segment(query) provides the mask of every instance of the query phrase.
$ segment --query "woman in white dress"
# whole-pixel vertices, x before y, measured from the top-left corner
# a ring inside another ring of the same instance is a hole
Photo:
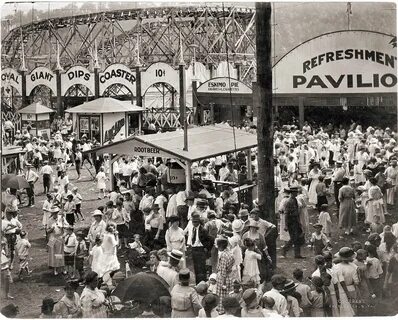
[[[380,188],[377,184],[376,178],[372,177],[369,180],[371,185],[368,191],[369,198],[366,203],[366,208],[365,212],[366,212],[365,222],[370,224],[374,222],[374,217],[379,215],[380,219],[380,223],[384,224],[385,222],[384,202],[383,198],[383,194]]]
[[[98,193],[98,199],[100,199],[105,198],[106,186],[106,179],[107,181],[106,175],[104,171],[104,167],[102,166],[100,169],[100,170],[96,176],[97,185]],[[101,198],[101,194],[102,192],[103,196]]]
[[[118,234],[116,230],[116,226],[113,224],[108,224],[103,237],[102,246],[103,253],[102,254],[99,262],[103,267],[103,274],[99,275],[103,277],[104,275],[112,273],[112,272],[120,269],[120,264],[117,257],[117,249],[119,242]]]
[[[314,206],[316,206],[317,202],[317,198],[316,187],[318,185],[319,181],[319,176],[323,173],[319,170],[319,166],[318,163],[314,163],[314,167],[313,168],[309,173],[309,178],[312,179],[309,190],[308,194],[309,198],[309,203]]]

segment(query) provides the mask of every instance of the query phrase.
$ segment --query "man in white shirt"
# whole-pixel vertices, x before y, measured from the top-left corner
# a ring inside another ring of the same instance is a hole
[[[44,194],[45,194],[49,193],[50,189],[51,181],[51,175],[53,174],[53,170],[51,166],[49,165],[47,160],[44,161],[44,165],[41,169],[39,174],[42,175],[43,179]]]
[[[286,279],[285,277],[279,274],[276,274],[272,276],[271,281],[273,288],[269,291],[265,292],[263,296],[270,297],[274,299],[275,303],[273,308],[279,315],[286,316],[288,315],[287,305],[287,301],[286,299],[279,291],[283,289]]]
[[[10,271],[12,268],[13,261],[14,259],[14,255],[16,240],[16,231],[18,230],[22,230],[22,225],[15,216],[16,216],[16,212],[8,210],[7,209],[5,219],[2,220],[1,227],[2,233],[5,237],[7,240],[8,249],[10,257]]]
[[[226,181],[227,177],[229,173],[229,171],[227,167],[226,168],[226,163],[224,162],[222,162],[221,167],[219,170],[219,180],[222,181]]]
[[[28,206],[33,207],[34,207],[34,200],[35,202],[34,195],[35,197],[34,190],[34,185],[39,178],[39,177],[36,172],[35,173],[32,169],[33,166],[31,164],[27,164],[27,168],[28,168],[27,172],[25,173],[25,177],[27,181],[29,184],[30,188],[26,188],[27,193],[29,200]]]

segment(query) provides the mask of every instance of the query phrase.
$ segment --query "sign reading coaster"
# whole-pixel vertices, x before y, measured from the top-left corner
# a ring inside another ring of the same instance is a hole
[[[32,91],[35,87],[39,85],[43,85],[46,86],[52,90],[53,94],[56,94],[56,77],[54,73],[49,69],[45,67],[36,67],[26,78],[26,95],[30,95]]]
[[[136,93],[136,87],[135,83],[136,81],[136,77],[135,72],[131,71],[127,66],[120,64],[114,64],[109,66],[105,71],[99,74],[100,95],[103,95],[104,91],[110,86],[114,84],[121,84],[127,87],[134,96]]]
[[[397,87],[397,51],[394,45],[394,37],[383,33],[367,31],[354,31],[341,31],[325,34],[312,39],[303,43],[292,50],[279,60],[273,69],[273,76],[276,81],[275,88],[275,93],[280,94],[321,94],[325,93],[329,94],[354,93],[358,94],[371,93],[396,93]]]
[[[21,95],[22,91],[21,76],[16,70],[10,68],[6,68],[1,70],[1,87],[10,87],[8,86],[14,87]]]
[[[252,89],[246,85],[242,82],[236,79],[225,77],[217,77],[219,78],[214,78],[207,81],[202,84],[198,87],[197,92],[202,93],[212,93],[229,94],[230,92],[233,94],[252,94]]]
[[[94,74],[90,72],[87,68],[80,66],[74,66],[67,71],[61,75],[61,93],[64,97],[70,87],[74,85],[79,84],[86,86],[90,91],[90,95],[94,94],[95,87],[94,82]]]
[[[160,63],[155,63],[149,66],[146,71],[142,72],[142,91],[145,92],[151,86],[157,83],[167,83],[174,87],[178,92],[179,88],[179,72],[166,63],[158,62]]]

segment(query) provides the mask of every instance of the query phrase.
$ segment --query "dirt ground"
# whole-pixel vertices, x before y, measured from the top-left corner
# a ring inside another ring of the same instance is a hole
[[[33,271],[32,276],[21,281],[17,278],[18,258],[14,264],[13,275],[14,281],[11,285],[10,293],[15,300],[4,300],[0,301],[0,308],[12,302],[18,305],[20,312],[18,318],[37,318],[40,314],[40,306],[43,298],[47,296],[57,300],[62,297],[65,280],[63,275],[54,276],[52,272],[47,265],[47,254],[44,230],[41,225],[42,217],[42,206],[45,199],[41,182],[37,182],[36,187],[36,204],[35,208],[22,207],[20,220],[24,228],[28,233],[28,238],[32,245],[30,252],[31,256],[30,267]],[[76,226],[77,229],[88,227],[91,222],[91,212],[99,206],[105,204],[105,199],[97,200],[95,184],[87,169],[83,169],[81,181],[76,180],[77,175],[73,167],[68,170],[71,184],[77,186],[83,198],[82,211],[85,217],[85,221],[79,221]],[[293,253],[289,253],[288,258],[280,260],[280,253],[278,249],[278,271],[291,279],[294,268],[303,268],[305,277],[309,277],[314,269],[313,254],[310,248],[304,247],[302,254],[308,258],[304,260],[292,259]],[[348,246],[357,239],[363,243],[368,235],[360,224],[354,236],[341,237],[337,228],[337,219],[334,205],[330,210],[333,223],[332,243],[334,251],[343,246]],[[376,308],[370,307],[366,310],[367,315],[377,315],[382,316],[398,314],[398,305],[390,299],[377,299]],[[388,218],[388,222],[396,222],[398,217],[397,206],[388,210],[394,215]],[[317,211],[309,209],[310,222],[314,224],[317,220]],[[120,261],[122,267],[124,272],[124,262]],[[281,243],[277,243],[279,248]],[[94,173],[94,169],[90,170]]]

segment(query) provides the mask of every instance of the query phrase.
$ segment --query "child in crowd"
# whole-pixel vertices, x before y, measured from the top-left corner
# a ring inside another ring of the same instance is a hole
[[[326,249],[330,246],[330,242],[326,235],[322,232],[322,230],[323,226],[320,224],[316,224],[312,226],[315,228],[315,232],[313,233],[312,234],[310,242],[313,249],[315,255],[321,255],[324,249]]]
[[[232,287],[233,285],[233,292],[232,290],[229,294],[230,297],[234,297],[235,298],[239,301],[241,301],[243,293],[243,289],[241,283],[240,284],[239,280],[235,279],[233,282]]]
[[[208,282],[208,287],[207,292],[210,293],[216,294],[217,280],[217,275],[214,273],[210,275]]]
[[[68,194],[67,197],[67,201],[64,205],[63,209],[64,209],[65,218],[69,225],[73,226],[75,223],[75,203],[73,202],[74,198],[75,197],[71,194]]]
[[[354,264],[358,266],[357,271],[360,281],[357,287],[358,291],[358,299],[361,304],[364,305],[368,304],[370,296],[370,289],[369,291],[370,286],[368,276],[368,265],[367,258],[368,254],[366,250],[362,249],[358,249],[356,252],[356,257],[354,260]],[[376,295],[372,295],[373,299]],[[362,314],[357,314],[360,315]]]
[[[20,235],[20,239],[17,241],[15,249],[17,254],[19,258],[19,279],[23,280],[22,279],[22,275],[24,271],[25,271],[28,276],[33,272],[29,269],[29,250],[31,246],[30,242],[26,238],[27,233],[25,231],[21,231]]]
[[[64,237],[64,252],[65,270],[64,274],[68,273],[72,276],[74,272],[75,259],[75,255],[77,246],[77,239],[72,226],[69,226],[64,229],[66,229],[66,233]]]
[[[375,215],[374,217],[374,221],[370,226],[370,231],[371,233],[375,233],[379,234],[383,232],[384,225],[380,222],[380,217],[379,215]]]
[[[253,279],[257,287],[260,283],[260,274],[258,265],[258,261],[263,257],[261,255],[256,248],[254,241],[248,238],[244,240],[246,248],[245,255],[243,263],[244,267],[242,277],[242,282],[246,282]]]
[[[330,215],[327,211],[328,207],[328,203],[320,205],[321,211],[318,219],[318,223],[322,225],[322,232],[329,237],[331,237],[331,229],[332,223]]]
[[[368,250],[367,253],[368,253],[368,257],[365,262],[368,267],[367,269],[370,288],[372,294],[379,298],[381,298],[382,288],[382,282],[381,276],[383,273],[382,264],[375,254],[375,250]],[[372,245],[368,246],[369,247]]]
[[[326,309],[328,306],[329,301],[328,303],[327,295],[324,289],[324,285],[323,281],[321,277],[319,277],[315,276],[311,278],[312,285],[314,290],[311,291],[311,300],[312,308],[311,306],[310,316],[313,317],[326,317],[327,315]]]
[[[86,243],[84,239],[84,234],[81,232],[77,232],[76,235],[77,243],[75,257],[75,271],[78,273],[80,282],[83,281],[84,273],[84,259],[86,258],[87,254],[87,250]]]
[[[112,215],[114,210],[115,209],[114,204],[112,201],[108,201],[107,203],[106,201],[106,206],[103,218],[106,223],[112,219]]]
[[[103,266],[100,265],[101,261],[101,258],[103,254],[103,250],[101,245],[102,243],[102,239],[98,234],[95,240],[95,244],[90,253],[91,266],[91,270],[97,273],[98,274],[102,274],[103,270]]]
[[[303,270],[299,268],[296,268],[293,272],[293,276],[294,278],[297,282],[296,292],[297,292],[301,295],[301,299],[299,302],[300,307],[303,311],[303,316],[306,317],[310,317],[311,301],[310,303],[311,297],[311,288],[307,284],[303,283]]]
[[[73,197],[73,201],[75,205],[75,212],[77,220],[79,219],[79,215],[80,217],[83,222],[84,218],[81,211],[82,196],[78,192],[78,187],[74,187],[72,190]]]
[[[316,184],[317,203],[317,207],[320,212],[321,210],[321,206],[324,204],[328,204],[327,197],[327,188],[325,183],[324,182],[324,176],[320,175],[318,178],[319,181],[317,185]]]

